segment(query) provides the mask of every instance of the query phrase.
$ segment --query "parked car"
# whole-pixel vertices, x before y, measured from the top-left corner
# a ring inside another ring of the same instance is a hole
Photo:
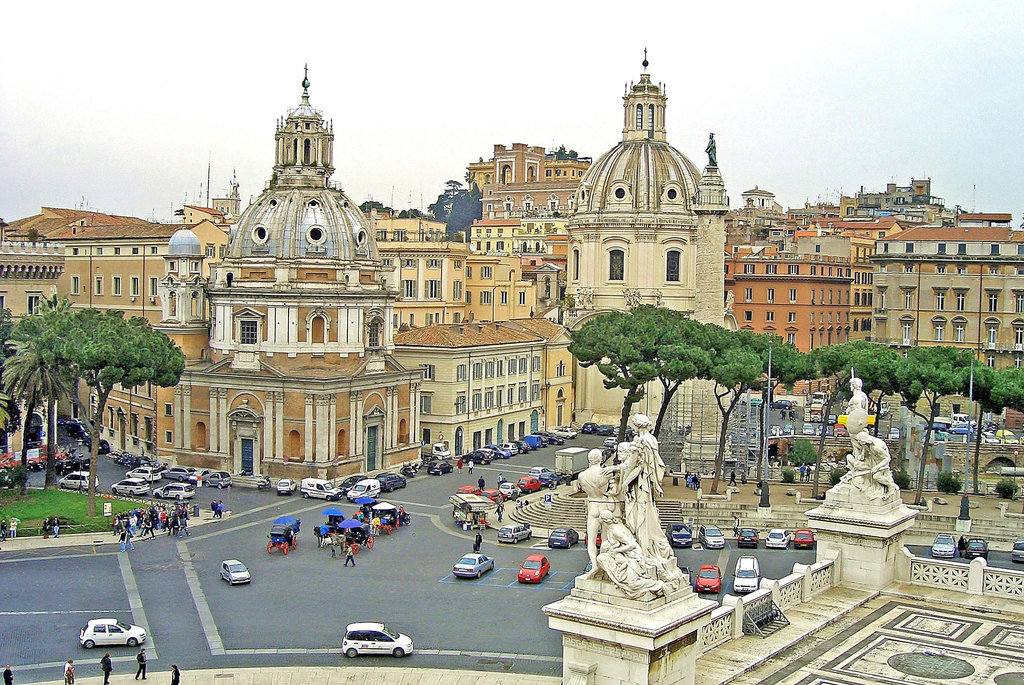
[[[615,434],[615,426],[609,425],[601,425],[596,428],[595,433],[600,436],[611,436]]]
[[[221,578],[228,582],[231,585],[251,582],[251,576],[249,571],[246,566],[239,561],[234,559],[230,559],[222,562],[220,573]]]
[[[341,483],[336,486],[338,490],[340,490],[343,495],[347,493],[349,489],[350,489],[358,483],[368,478],[368,476],[361,474],[355,474],[345,478]]]
[[[497,536],[497,541],[515,544],[522,540],[528,540],[532,538],[532,530],[528,524],[519,523],[502,526],[499,530]]]
[[[127,478],[118,482],[111,486],[111,492],[115,494],[135,496],[144,496],[150,493],[149,483],[144,480],[136,478]]]
[[[358,499],[365,497],[374,498],[378,497],[381,493],[380,482],[374,478],[365,478],[349,488],[345,495],[350,502],[354,502]]]
[[[555,475],[554,471],[546,467],[533,466],[529,471],[527,475],[533,477],[540,478],[541,476],[546,474]]]
[[[519,450],[520,453],[523,454],[528,453],[534,450],[535,448],[523,440],[519,440],[514,443]]]
[[[97,453],[100,455],[105,455],[111,453],[111,448],[109,442],[105,439],[100,438],[98,445]],[[91,440],[89,446],[91,449]]]
[[[931,548],[931,556],[934,558],[955,558],[957,554],[957,542],[953,535],[947,533],[937,534]]]
[[[804,548],[809,549],[813,549],[815,544],[815,539],[813,531],[806,529],[797,529],[792,536],[792,541],[794,549],[799,549]]]
[[[57,486],[62,489],[84,491],[88,490],[89,480],[89,473],[85,471],[77,471],[62,477]]]
[[[788,549],[791,539],[789,532],[782,529],[772,529],[769,533],[765,540],[765,545],[766,549],[770,549],[774,548],[779,549]]]
[[[519,488],[518,484],[508,481],[506,481],[500,484],[498,489],[505,498],[506,500],[510,500],[518,498],[522,491]]]
[[[553,433],[545,431],[538,431],[534,433],[539,436],[545,440],[550,444],[557,445],[564,445],[565,443],[564,439],[553,434]]]
[[[685,524],[670,524],[667,529],[667,535],[669,542],[672,547],[684,548],[688,548],[692,547],[693,540],[691,530],[689,526]]]
[[[471,553],[463,556],[453,567],[453,574],[459,577],[473,577],[480,578],[484,572],[494,569],[494,559],[478,553]]]
[[[737,538],[737,548],[757,548],[759,544],[759,535],[757,530],[752,528],[740,528]]]
[[[541,490],[544,486],[544,485],[539,478],[526,476],[517,481],[517,485],[520,490],[525,493],[532,493]]]
[[[443,461],[435,461],[428,466],[427,473],[431,475],[441,475],[453,472],[453,467],[449,462]]]
[[[1018,438],[1012,431],[1005,429],[1002,429],[995,431],[995,437],[999,439],[1002,444],[1018,444],[1021,442]]]
[[[184,483],[172,483],[153,490],[153,496],[158,499],[173,499],[178,500],[194,498],[196,493],[194,486]]]
[[[547,446],[547,442],[540,436],[531,434],[523,436],[522,441],[529,445],[532,449],[540,449]]]
[[[276,490],[278,495],[283,495],[290,496],[296,492],[299,486],[298,482],[289,478],[281,479],[276,483]]]
[[[891,440],[900,440],[900,430],[897,428],[892,428],[889,430],[888,439]]]
[[[585,434],[592,434],[596,433],[598,426],[595,422],[584,422],[581,427],[581,432]]]
[[[569,528],[556,528],[550,534],[547,543],[549,548],[570,548],[579,542],[579,536],[576,530]]]
[[[614,437],[607,437],[603,442],[602,446],[606,448],[613,449],[618,445],[618,440]]]
[[[382,623],[353,623],[347,625],[345,635],[342,641],[342,650],[348,658],[354,658],[361,654],[390,654],[398,659],[412,653],[414,648],[412,639],[405,635],[392,630]]]
[[[532,554],[527,557],[521,565],[517,575],[517,579],[519,583],[540,583],[547,576],[550,571],[550,564],[546,556],[539,554]]]
[[[788,411],[793,409],[793,402],[789,400],[776,400],[771,403],[771,410],[784,410]]]
[[[462,459],[464,463],[472,460],[475,464],[480,465],[480,464],[489,465],[493,460],[493,454],[489,450],[479,449],[463,456]]]
[[[485,498],[490,500],[495,503],[503,502],[505,498],[499,490],[495,489],[484,489],[479,492],[478,495]]]
[[[695,591],[699,593],[717,593],[721,591],[721,573],[720,568],[716,565],[705,564],[701,566],[697,574],[695,585]]]
[[[1011,551],[1011,561],[1019,563],[1024,561],[1024,536],[1016,540],[1013,545]]]
[[[474,485],[465,485],[457,489],[456,494],[463,495],[468,494],[475,495],[479,495],[482,491],[478,486]]]
[[[380,484],[381,492],[390,492],[396,489],[407,487],[407,479],[401,475],[389,473],[377,474],[376,478]]]
[[[848,433],[847,429],[844,425],[836,424],[834,430],[834,435],[837,437],[848,437]]]
[[[183,483],[188,481],[190,477],[198,471],[192,467],[176,466],[165,470],[162,474],[162,478],[172,481],[182,482]]]
[[[213,471],[208,474],[204,475],[202,481],[203,485],[209,487],[216,487],[220,489],[232,486],[232,479],[230,474],[225,471]]]
[[[988,559],[988,546],[986,540],[979,538],[969,538],[966,543],[966,547],[963,553],[963,559],[972,559],[980,557]]]
[[[733,590],[738,594],[744,594],[756,591],[760,583],[760,574],[758,560],[752,556],[742,556],[737,561],[734,573]]]
[[[499,445],[499,447],[508,452],[513,456],[519,453],[519,448],[516,442],[507,442]]]
[[[112,618],[90,619],[81,631],[79,639],[80,645],[89,650],[98,645],[118,645],[123,644],[133,648],[145,642],[147,638],[146,630],[138,626],[124,623]]]
[[[805,436],[813,436],[818,434],[818,426],[814,424],[808,423],[804,423],[801,429],[801,434]]]
[[[490,450],[495,457],[501,459],[508,459],[512,457],[512,452],[499,445],[490,444],[492,445],[486,445],[485,448]]]
[[[538,478],[545,487],[554,488],[561,484],[562,480],[562,475],[555,473],[542,473]]]
[[[551,431],[552,434],[563,439],[573,439],[578,436],[578,432],[568,426],[564,427],[556,428]]]
[[[125,478],[142,480],[148,482],[146,483],[160,481],[162,471],[157,468],[148,466],[141,466],[125,473]]]
[[[698,543],[702,545],[705,549],[723,549],[726,543],[725,538],[720,529],[714,526],[700,526],[698,530]]]

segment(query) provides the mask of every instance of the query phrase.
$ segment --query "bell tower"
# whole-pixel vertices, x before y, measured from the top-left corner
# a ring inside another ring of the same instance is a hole
[[[165,275],[158,283],[158,293],[161,299],[162,317],[157,329],[164,332],[181,347],[188,360],[198,359],[204,356],[208,346],[210,321],[206,288],[208,281],[203,276],[205,256],[198,238],[190,229],[182,228],[175,232],[169,241],[167,253],[164,257]]]
[[[649,65],[646,48],[642,65],[644,69],[639,82],[627,89],[623,97],[624,103],[624,118],[623,141],[642,140],[666,141],[665,118],[665,110],[667,99],[662,88],[651,82],[647,69]]]
[[[323,119],[321,112],[310,105],[308,90],[310,85],[307,65],[302,83],[303,91],[300,105],[289,111],[288,117],[278,121],[275,138],[275,161],[271,187],[324,188],[334,171],[333,162],[333,123]]]

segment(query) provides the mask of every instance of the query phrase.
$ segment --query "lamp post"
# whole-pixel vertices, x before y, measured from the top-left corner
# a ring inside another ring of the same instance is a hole
[[[964,489],[960,505],[960,511],[958,519],[962,521],[970,521],[968,487],[970,456],[970,442],[965,452]],[[970,369],[969,399],[968,416],[968,440],[972,435],[972,428],[971,423],[973,415],[973,392],[974,370],[975,355],[972,353]],[[978,430],[981,427],[979,422]]]
[[[762,402],[762,409],[764,412],[762,443],[762,473],[759,508],[762,507],[766,508],[770,507],[769,489],[768,480],[768,443],[770,431],[770,410],[772,390],[771,380],[772,374],[772,352],[773,348],[770,340],[769,352],[767,388],[766,396]]]

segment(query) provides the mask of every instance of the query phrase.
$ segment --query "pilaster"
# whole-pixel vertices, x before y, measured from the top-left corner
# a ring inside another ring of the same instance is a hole
[[[183,415],[182,419],[183,425],[183,435],[182,437],[184,450],[192,450],[191,441],[191,425],[192,421],[191,414],[191,385],[185,385],[182,389]]]
[[[314,403],[314,395],[307,392],[304,396],[304,404],[305,408],[304,419],[304,451],[303,455],[304,459],[315,462],[316,460],[313,450],[313,439],[314,423],[313,419]]]

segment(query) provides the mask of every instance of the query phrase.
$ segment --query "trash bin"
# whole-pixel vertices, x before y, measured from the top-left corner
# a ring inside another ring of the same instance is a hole
[[[200,512],[200,507],[198,504],[194,504],[192,508],[192,517],[195,518],[199,518]]]

